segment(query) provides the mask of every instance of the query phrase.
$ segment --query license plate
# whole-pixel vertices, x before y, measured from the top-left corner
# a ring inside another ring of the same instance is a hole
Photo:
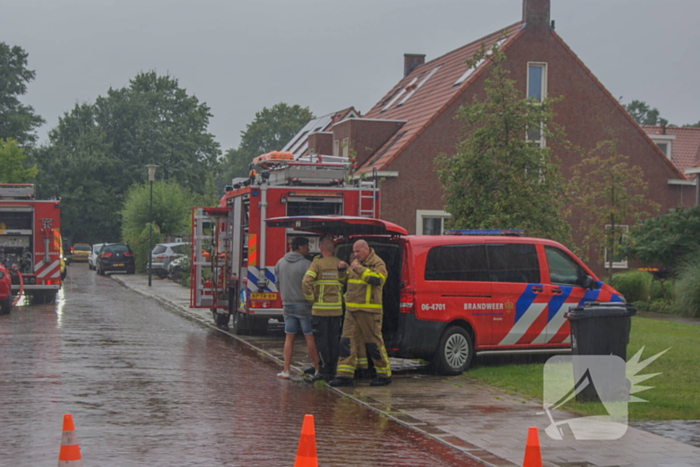
[[[251,299],[255,299],[274,300],[278,297],[276,293],[252,293],[251,295]]]
[[[123,267],[124,265],[123,263],[119,263],[117,264],[113,264],[113,267]]]

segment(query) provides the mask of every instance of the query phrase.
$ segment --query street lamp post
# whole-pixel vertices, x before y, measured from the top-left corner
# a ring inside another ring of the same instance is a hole
[[[148,253],[149,251],[148,274],[148,286],[150,287],[152,284],[152,247],[151,243],[152,235],[152,210],[153,188],[153,184],[155,176],[155,170],[157,166],[153,164],[147,165],[148,171],[148,176],[150,184],[150,196],[149,219],[149,246]]]

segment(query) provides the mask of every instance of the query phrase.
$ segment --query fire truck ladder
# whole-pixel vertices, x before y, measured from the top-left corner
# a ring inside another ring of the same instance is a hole
[[[372,180],[359,180],[359,197],[358,216],[365,217],[376,218],[377,204],[377,170],[375,166],[372,175]],[[364,206],[363,200],[371,200],[371,208],[363,208]]]

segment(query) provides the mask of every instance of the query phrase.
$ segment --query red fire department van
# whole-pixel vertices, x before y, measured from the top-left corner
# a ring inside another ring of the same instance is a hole
[[[29,184],[0,184],[0,262],[9,269],[11,265],[16,265],[23,278],[24,293],[31,297],[34,303],[49,303],[54,301],[57,293],[61,286],[61,248],[60,225],[60,203],[59,199],[47,200],[36,200],[34,186]],[[19,276],[12,274],[12,289],[14,293],[20,292]]]
[[[389,356],[428,359],[438,372],[449,375],[459,374],[468,367],[475,352],[494,351],[529,351],[543,349],[570,349],[570,327],[563,314],[571,307],[588,302],[609,302],[624,301],[623,297],[611,287],[603,283],[572,253],[559,243],[549,240],[514,236],[480,235],[458,235],[472,232],[454,231],[455,235],[431,236],[408,236],[406,230],[395,224],[377,219],[309,216],[266,219],[270,234],[290,229],[335,237],[337,246],[336,256],[348,263],[354,241],[364,238],[388,266],[388,278],[383,290],[384,317],[382,331]]]
[[[315,156],[304,161],[294,160],[289,152],[273,152],[258,157],[253,161],[251,176],[246,179],[235,179],[217,207],[194,207],[192,217],[191,308],[211,308],[216,324],[225,327],[233,316],[233,331],[237,334],[265,332],[270,318],[282,319],[282,303],[276,285],[274,267],[289,249],[293,238],[300,235],[309,237],[311,254],[318,252],[319,235],[297,232],[293,229],[267,229],[264,220],[269,217],[309,215],[341,215],[377,217],[378,199],[377,179],[349,181],[352,164],[345,158],[326,156]]]

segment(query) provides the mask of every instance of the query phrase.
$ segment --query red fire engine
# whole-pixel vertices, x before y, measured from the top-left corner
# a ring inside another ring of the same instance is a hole
[[[53,302],[61,285],[61,248],[60,225],[60,203],[59,199],[47,200],[36,200],[34,186],[29,184],[0,184],[0,262],[8,268],[15,264],[22,276],[25,293],[33,298],[34,303],[48,303]],[[20,290],[19,276],[12,275],[12,289],[15,294]]]
[[[194,207],[192,217],[191,308],[211,308],[216,325],[227,326],[232,316],[234,334],[264,333],[270,318],[282,319],[282,302],[276,286],[275,265],[289,249],[294,237],[302,235],[309,238],[311,253],[318,252],[319,236],[290,229],[266,229],[265,219],[273,217],[308,215],[336,215],[378,217],[378,193],[376,175],[370,180],[348,181],[352,165],[347,158],[320,156],[295,161],[289,152],[272,152],[258,157],[253,161],[251,175],[248,179],[235,179],[217,207]]]

